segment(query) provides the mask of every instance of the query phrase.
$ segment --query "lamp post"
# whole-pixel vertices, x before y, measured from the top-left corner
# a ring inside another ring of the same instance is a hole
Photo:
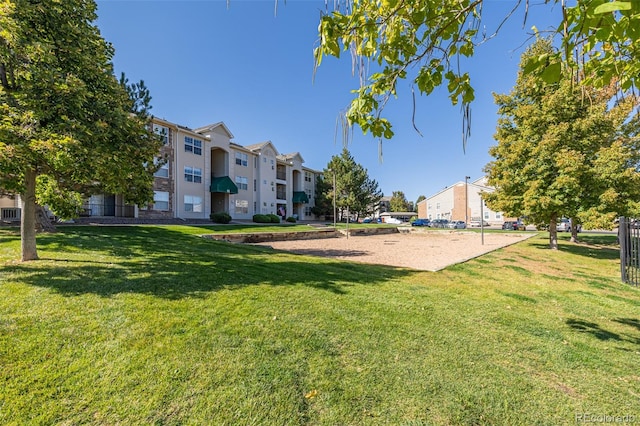
[[[336,174],[337,173],[333,172],[333,212],[334,226],[334,230],[336,229],[337,213],[336,192]]]
[[[467,225],[469,221],[468,218],[468,181],[470,178],[469,176],[465,176],[465,225]]]

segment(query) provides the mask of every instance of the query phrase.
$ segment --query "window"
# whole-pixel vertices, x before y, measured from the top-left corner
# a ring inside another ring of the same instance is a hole
[[[305,207],[304,213],[306,217],[308,217],[312,215],[311,211],[311,207]]]
[[[248,164],[248,155],[245,153],[236,152],[235,157],[235,164],[238,165],[247,166]]]
[[[185,195],[184,198],[184,211],[187,212],[202,212],[202,198],[198,196]]]
[[[167,127],[155,124],[153,126],[153,130],[156,134],[160,135],[164,145],[167,145],[169,141],[169,130]]]
[[[495,214],[495,218],[497,219],[501,219],[502,217],[501,213],[500,212],[496,212]]]
[[[185,166],[184,171],[185,181],[189,182],[200,183],[202,182],[202,170],[199,168]]]
[[[238,189],[247,190],[248,188],[248,177],[236,176],[235,179],[236,184],[238,188]]]
[[[255,179],[253,180],[254,188],[254,192],[257,191],[257,180]]]
[[[160,167],[154,174],[155,177],[166,178],[170,177],[169,176],[169,165],[168,161],[163,164]],[[158,164],[161,160],[157,158],[154,158],[154,164]]]
[[[248,200],[235,200],[235,213],[238,214],[248,214],[248,208],[249,204]]]
[[[305,181],[308,182],[312,182],[312,176],[310,172],[305,172]]]
[[[484,219],[487,220],[489,219],[489,213],[490,212],[486,211],[484,213]]]
[[[202,141],[200,140],[185,136],[185,152],[191,152],[194,154],[198,155],[202,155]]]
[[[440,203],[436,203],[436,209],[439,210],[440,208]]]
[[[169,192],[161,191],[154,191],[154,200],[153,209],[158,210],[169,211]]]

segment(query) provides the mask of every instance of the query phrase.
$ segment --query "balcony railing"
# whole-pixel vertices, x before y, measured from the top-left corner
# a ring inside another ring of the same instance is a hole
[[[21,219],[21,209],[19,208],[0,208],[0,220],[5,221],[13,222],[14,221],[20,221]]]
[[[135,217],[135,206],[131,205],[102,204],[84,204],[82,209],[78,213],[80,217],[102,216],[109,217]]]

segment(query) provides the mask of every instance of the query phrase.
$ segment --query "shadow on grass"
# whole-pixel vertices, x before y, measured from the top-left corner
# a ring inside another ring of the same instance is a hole
[[[558,250],[577,255],[592,258],[612,260],[620,258],[619,246],[615,235],[605,234],[602,235],[596,234],[590,235],[579,235],[579,243],[571,243],[568,236],[558,236]],[[548,237],[546,242],[532,242],[532,246],[539,249],[549,249]]]
[[[373,285],[415,273],[408,270],[374,265],[354,264],[325,259],[307,258],[297,255],[275,252],[269,248],[213,241],[182,233],[178,228],[132,227],[69,227],[56,234],[38,235],[38,247],[41,261],[7,265],[2,268],[7,272],[17,274],[20,281],[37,286],[52,288],[65,295],[92,293],[106,297],[125,292],[151,294],[165,298],[197,297],[203,293],[225,289],[235,289],[250,285],[304,285],[343,295],[351,285]]]
[[[582,320],[574,319],[569,318],[566,322],[568,326],[577,331],[582,332],[588,333],[592,335],[600,340],[612,340],[621,341],[622,339],[618,334],[602,329],[598,324]]]

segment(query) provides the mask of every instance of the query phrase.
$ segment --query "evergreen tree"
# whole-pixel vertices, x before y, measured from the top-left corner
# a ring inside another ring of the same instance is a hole
[[[323,173],[324,177],[327,182],[333,182],[335,173],[336,189],[335,187],[336,205],[340,219],[345,218],[346,210],[357,217],[369,215],[373,212],[374,208],[379,202],[383,195],[378,186],[377,182],[369,177],[366,169],[356,162],[347,149],[345,147],[340,155],[333,156]],[[334,195],[333,188],[326,198],[333,200]]]

